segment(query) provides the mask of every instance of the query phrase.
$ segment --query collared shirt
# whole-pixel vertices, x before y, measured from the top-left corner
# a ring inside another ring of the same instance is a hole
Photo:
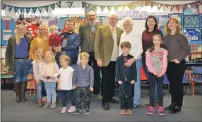
[[[89,24],[91,31],[92,32],[94,32],[95,28],[95,25],[91,25]]]
[[[112,35],[114,41],[112,54],[111,59],[111,61],[116,61],[116,60],[118,56],[118,51],[117,38],[116,27],[114,27],[114,28],[109,25]]]
[[[79,65],[75,68],[73,80],[73,85],[75,85],[79,87],[85,87],[90,86],[90,88],[93,88],[94,80],[94,72],[91,66],[87,65],[85,69],[83,69],[81,65]]]

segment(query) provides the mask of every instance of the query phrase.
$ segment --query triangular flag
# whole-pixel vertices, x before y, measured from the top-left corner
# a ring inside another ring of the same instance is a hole
[[[131,10],[133,8],[133,4],[131,3],[132,4],[128,4],[128,8]]]
[[[8,6],[3,4],[2,6],[2,10],[3,10]]]
[[[145,2],[145,6],[148,6],[150,2],[151,1],[146,0]]]
[[[29,13],[31,9],[32,8],[26,8],[26,13]]]
[[[86,7],[87,3],[86,2],[82,2],[82,8]]]
[[[60,9],[61,7],[61,1],[60,1],[56,3],[55,3]]]
[[[9,10],[9,12],[12,10],[13,6],[8,6]]]
[[[155,2],[150,2],[151,9],[152,7],[153,9],[154,3]]]
[[[178,12],[179,12],[181,6],[179,5],[177,5],[175,6]]]
[[[183,11],[185,11],[187,6],[188,5],[184,4],[182,6],[181,4]]]
[[[111,11],[112,7],[111,6],[107,6],[108,11]]]
[[[37,9],[37,7],[33,7],[35,8],[32,8],[33,13],[35,14]]]
[[[117,11],[119,7],[120,6],[114,6],[115,11],[117,12]]]
[[[51,4],[50,6],[53,11],[55,8],[55,4]]]
[[[100,6],[101,11],[103,12],[105,8],[105,6]]]
[[[171,6],[171,9],[170,9],[172,13],[174,7],[176,6],[172,5]]]
[[[67,2],[69,8],[71,8],[73,3],[74,2]]]
[[[24,13],[24,8],[20,8],[20,13]]]
[[[48,7],[50,6],[43,6],[43,7],[46,11],[47,13],[48,11]]]
[[[17,14],[17,12],[19,8],[18,7],[14,7],[15,14],[16,12]]]
[[[157,4],[158,11],[162,6],[162,4]]]

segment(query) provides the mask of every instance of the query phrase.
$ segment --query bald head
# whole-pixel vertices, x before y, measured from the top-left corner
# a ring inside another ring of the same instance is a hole
[[[89,24],[95,24],[96,17],[96,13],[94,11],[90,11],[87,13],[87,17]]]

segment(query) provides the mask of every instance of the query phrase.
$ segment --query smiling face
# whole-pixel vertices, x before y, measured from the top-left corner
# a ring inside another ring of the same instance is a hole
[[[161,43],[162,45],[162,40],[160,36],[161,35],[154,35],[153,37],[153,41],[154,47],[160,47]]]
[[[26,34],[27,30],[25,26],[23,24],[19,24],[17,30],[19,35],[23,35]]]
[[[154,28],[156,24],[155,19],[153,18],[149,18],[147,21],[147,26],[149,30],[154,30]]]
[[[176,21],[172,20],[170,20],[167,25],[169,26],[167,27],[171,30],[176,30],[179,25]]]
[[[41,25],[40,24],[39,29],[40,36],[47,36],[48,34],[48,29],[45,25]]]
[[[126,56],[130,53],[130,48],[124,47],[123,46],[122,51],[123,55]]]
[[[127,32],[131,32],[133,28],[133,26],[129,20],[125,20],[127,21],[124,21],[123,26],[124,30]]]
[[[48,50],[45,54],[45,61],[49,63],[50,62],[54,61],[54,57],[53,52],[49,51]]]
[[[65,25],[65,29],[66,28],[68,32],[73,32],[75,27],[75,23],[72,21],[67,21]]]
[[[43,58],[44,52],[42,48],[38,48],[36,51],[36,56],[41,59]]]
[[[94,11],[90,11],[89,13],[88,11],[87,18],[89,23],[91,24],[95,24],[96,17],[96,13]]]
[[[109,23],[111,27],[116,27],[116,25],[118,21],[118,16],[114,15],[111,15],[108,20],[109,20]]]

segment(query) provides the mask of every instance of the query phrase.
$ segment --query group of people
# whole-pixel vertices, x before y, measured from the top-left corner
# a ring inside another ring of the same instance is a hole
[[[123,30],[117,26],[118,18],[118,14],[110,14],[107,25],[101,25],[96,22],[96,13],[90,10],[87,14],[88,23],[79,26],[79,34],[74,32],[75,23],[71,19],[65,22],[63,31],[59,34],[57,25],[48,27],[42,23],[39,27],[38,36],[32,40],[26,34],[26,27],[22,24],[16,25],[16,34],[8,40],[6,52],[6,63],[9,67],[10,71],[15,74],[14,87],[17,102],[26,101],[25,92],[27,77],[30,67],[30,62],[32,60],[33,72],[37,85],[37,102],[38,106],[46,108],[48,107],[52,108],[56,108],[56,88],[59,92],[62,102],[62,106],[61,113],[72,112],[79,114],[83,108],[86,114],[89,114],[91,93],[93,92],[98,99],[102,99],[102,106],[105,111],[110,109],[109,103],[120,104],[121,111],[121,115],[132,114],[132,109],[140,107],[141,89],[140,71],[142,66],[146,73],[148,82],[150,85],[150,91],[149,100],[150,104],[147,110],[147,114],[154,114],[155,109],[156,95],[158,96],[158,111],[160,116],[165,114],[163,103],[163,83],[165,72],[170,83],[171,105],[165,108],[172,113],[177,113],[181,110],[183,99],[183,86],[182,82],[185,69],[185,59],[189,52],[189,46],[187,38],[181,31],[179,21],[174,18],[170,18],[167,23],[167,33],[165,37],[158,28],[157,21],[154,16],[149,16],[146,20],[145,25],[145,29],[142,33],[133,27],[133,20],[127,16],[123,21]],[[115,82],[119,83],[119,101],[113,98],[114,94]],[[67,93],[71,102],[71,107],[67,109]],[[81,47],[81,52],[79,55],[79,47]],[[46,102],[41,98],[47,98]],[[80,60],[78,65],[78,56]]]

